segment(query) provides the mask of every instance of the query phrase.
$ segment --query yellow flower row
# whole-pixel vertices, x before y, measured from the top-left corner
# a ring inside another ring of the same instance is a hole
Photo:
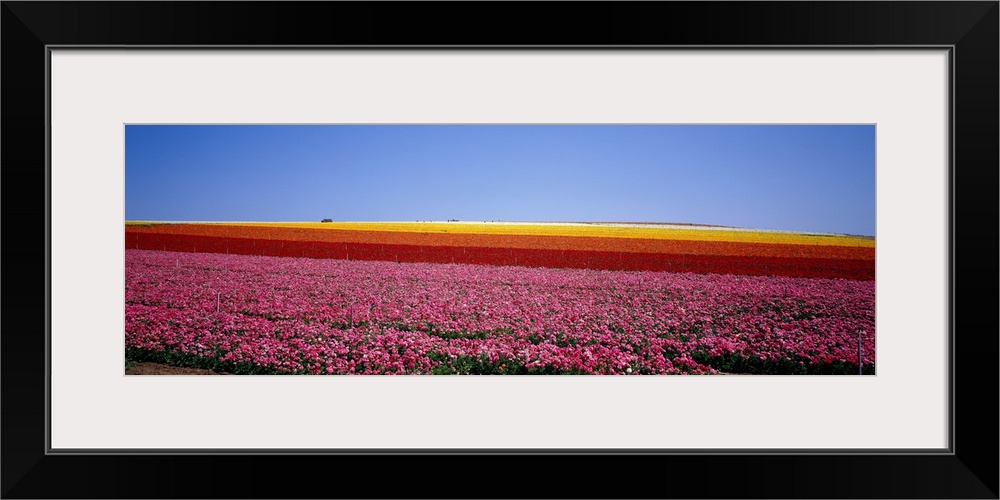
[[[531,224],[527,223],[421,222],[258,222],[254,223],[220,223],[224,225],[376,231],[468,234],[570,236],[704,241],[727,241],[731,242],[845,246],[874,248],[875,239],[843,235],[826,235],[788,232],[737,230],[730,229],[685,227],[629,226],[590,224]]]

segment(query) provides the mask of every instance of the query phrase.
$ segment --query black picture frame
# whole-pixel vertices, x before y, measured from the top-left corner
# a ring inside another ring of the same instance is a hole
[[[517,3],[135,2],[1,2],[2,135],[4,259],[10,266],[3,304],[0,364],[2,371],[2,497],[7,498],[170,498],[443,497],[931,498],[998,498],[997,314],[998,196],[998,65],[998,2],[716,2]],[[772,47],[950,47],[952,76],[951,260],[952,446],[948,453],[918,454],[630,454],[456,453],[327,455],[317,454],[49,454],[46,434],[49,253],[47,178],[47,46],[129,46],[369,46],[452,46],[473,49],[496,47]],[[556,472],[566,467],[579,473],[567,478]]]

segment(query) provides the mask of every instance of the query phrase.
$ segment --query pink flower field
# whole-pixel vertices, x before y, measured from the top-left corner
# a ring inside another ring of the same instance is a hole
[[[858,373],[858,332],[862,333],[862,366],[865,373],[875,373],[875,281],[754,276],[339,260],[134,250],[125,252],[125,334],[127,356],[132,359],[153,360],[251,374],[700,374],[728,373],[809,374]]]

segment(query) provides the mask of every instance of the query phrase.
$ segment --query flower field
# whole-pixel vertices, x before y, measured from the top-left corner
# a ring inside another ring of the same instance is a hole
[[[638,231],[635,238],[597,234],[606,227],[572,230],[548,228],[531,235],[504,230],[477,232],[442,223],[424,231],[276,225],[171,224],[126,226],[125,277],[125,336],[128,358],[254,374],[707,374],[718,373],[813,374],[858,373],[859,331],[861,335],[861,362],[864,373],[875,373],[874,242],[860,238],[743,232],[738,242],[721,231],[678,229],[677,239],[662,231]],[[701,239],[682,239],[696,230],[711,236]]]

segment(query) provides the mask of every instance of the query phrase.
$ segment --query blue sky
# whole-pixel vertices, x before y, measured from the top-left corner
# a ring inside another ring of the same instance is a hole
[[[317,221],[326,217],[341,221],[477,220],[534,221],[675,222],[724,225],[768,229],[875,235],[875,126],[869,125],[392,125],[126,125],[125,150],[125,216],[127,220],[268,221]]]

